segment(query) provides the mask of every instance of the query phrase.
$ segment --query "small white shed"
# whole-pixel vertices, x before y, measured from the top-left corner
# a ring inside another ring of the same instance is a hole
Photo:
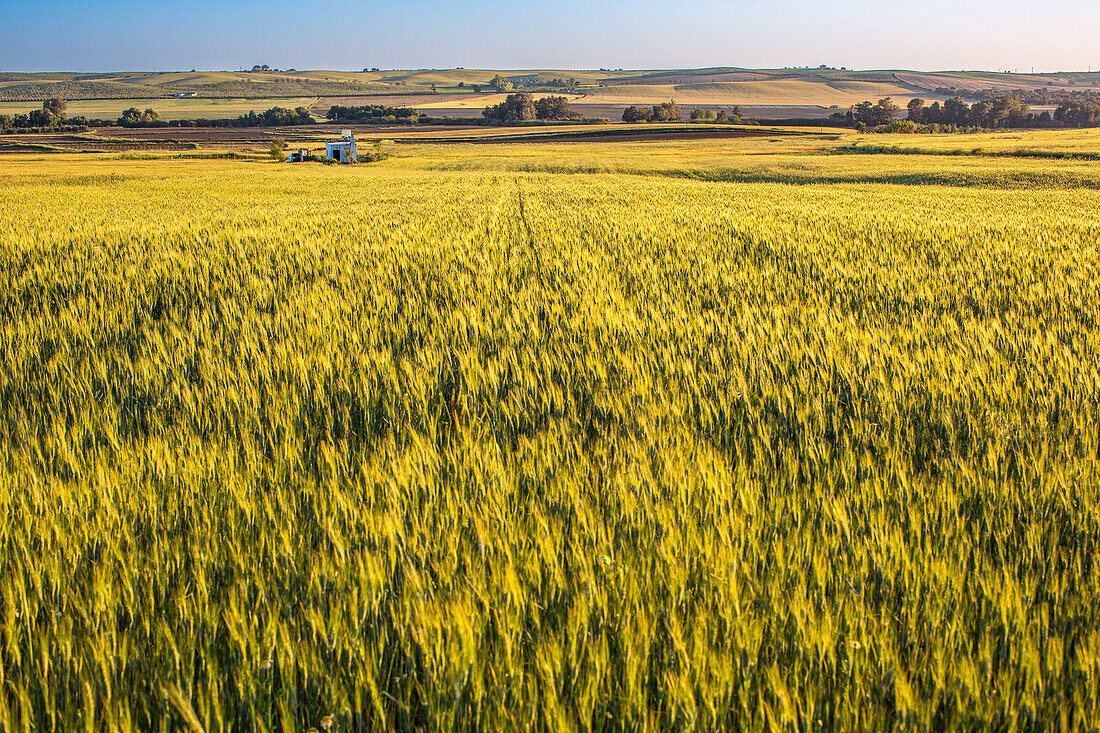
[[[352,131],[345,129],[342,133],[342,138],[341,142],[326,143],[326,158],[335,160],[342,163],[358,163],[357,156],[356,142]]]

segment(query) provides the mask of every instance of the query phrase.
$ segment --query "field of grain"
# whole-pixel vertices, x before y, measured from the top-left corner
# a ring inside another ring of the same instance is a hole
[[[672,70],[550,70],[435,69],[364,71],[333,70],[128,72],[93,74],[61,73],[25,74],[0,73],[0,106],[11,101],[21,105],[54,97],[72,100],[160,101],[179,93],[195,93],[204,100],[252,100],[285,106],[291,98],[404,97],[422,95],[468,93],[473,85],[486,85],[499,73],[519,85],[540,80],[573,78],[581,85],[576,91],[589,97],[579,100],[588,114],[618,118],[624,105],[658,103],[673,98],[687,107],[706,105],[754,107],[756,116],[784,118],[814,115],[810,108],[846,107],[857,102],[890,96],[902,101],[917,96],[930,100],[987,89],[1096,89],[1100,74],[1001,74],[989,72],[929,72],[811,68],[758,69],[705,68]],[[463,117],[485,104],[472,97],[456,105],[444,104],[445,99],[429,99],[432,108]],[[199,116],[208,112],[202,108],[180,107],[182,115]],[[957,90],[938,94],[937,89]]]
[[[812,116],[828,116],[828,107],[846,108],[861,101],[891,96],[903,102],[917,95],[932,100],[943,98],[899,83],[851,81],[825,81],[818,79],[785,78],[761,80],[670,83],[611,83],[606,86],[586,86],[574,93],[564,93],[576,110],[587,116],[604,116],[617,121],[627,105],[651,105],[674,100],[688,110],[700,107],[722,108],[740,104],[748,114],[782,118]],[[416,107],[426,112],[444,115],[463,116],[469,111],[479,111],[489,104],[496,104],[504,100],[505,94],[449,96],[417,102]],[[535,97],[547,96],[547,93],[535,93]]]
[[[252,111],[259,113],[276,106],[293,109],[301,106],[310,109],[317,101],[317,97],[296,97],[298,98],[246,99],[193,98],[74,100],[67,102],[66,114],[71,117],[84,116],[90,119],[117,120],[125,110],[134,107],[143,110],[151,107],[165,120],[188,119],[217,119],[234,118]],[[0,114],[26,113],[42,105],[31,102],[0,102]]]
[[[1090,161],[837,153],[847,139],[777,136],[688,142],[404,145],[387,162],[353,167],[226,160],[121,160],[116,156],[0,156],[0,564],[0,729],[509,730],[1094,730],[1100,723],[1100,303],[1100,169]]]
[[[594,104],[615,102],[620,100],[641,104],[655,104],[673,99],[678,102],[699,105],[791,105],[848,106],[869,99],[878,99],[889,96],[904,100],[918,95],[914,90],[900,84],[860,82],[823,82],[795,79],[762,81],[741,81],[683,84],[663,84],[655,85],[631,84],[600,87],[586,91],[585,102]]]
[[[1100,156],[1100,133],[1094,129],[1061,130],[1054,134],[1048,131],[1034,130],[1016,130],[984,133],[928,136],[924,135],[866,136],[861,139],[864,143],[905,150],[916,149],[938,153],[943,152],[1005,154],[1079,154]]]
[[[899,72],[895,75],[899,81],[927,89],[950,88],[963,95],[980,90],[995,89],[1007,92],[1023,89],[1069,90],[1080,91],[1095,89],[1100,85],[1100,75],[1079,72],[1075,73],[1043,74],[1036,75],[1015,73],[1011,74],[988,72],[931,73]]]
[[[473,94],[460,96],[454,95],[448,95],[437,101],[427,99],[416,103],[416,109],[424,111],[430,114],[433,109],[470,109],[481,110],[487,106],[502,103],[509,94],[501,93],[499,94]],[[569,93],[551,92],[553,93],[532,93],[532,97],[536,99],[548,96],[564,96],[572,102],[583,101],[584,95]]]

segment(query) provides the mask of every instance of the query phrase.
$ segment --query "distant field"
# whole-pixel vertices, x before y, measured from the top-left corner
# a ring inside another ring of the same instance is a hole
[[[513,70],[457,69],[388,70],[375,72],[318,70],[249,72],[245,71],[135,72],[104,74],[49,73],[43,74],[0,73],[0,114],[26,112],[53,96],[68,100],[71,114],[103,119],[117,118],[126,107],[154,108],[165,119],[226,118],[274,107],[307,106],[316,117],[323,118],[332,104],[410,106],[436,117],[477,118],[485,107],[506,98],[487,85],[497,73],[509,79],[518,91],[529,90],[537,97],[550,93],[566,95],[580,116],[620,121],[624,108],[676,100],[685,115],[698,108],[718,109],[740,106],[745,117],[763,119],[820,119],[859,102],[890,97],[902,105],[915,96],[934,102],[957,94],[973,100],[979,90],[1048,89],[1086,90],[1100,88],[1100,74],[1069,73],[1029,75],[986,72],[853,71],[838,69],[765,69],[709,68],[672,70]],[[579,85],[572,91],[545,92],[549,80],[574,78]],[[198,95],[194,98],[174,98],[180,93]],[[1033,107],[1036,114],[1049,108]],[[485,92],[473,93],[476,84]]]
[[[586,91],[584,102],[591,103],[629,101],[633,103],[655,104],[672,99],[682,103],[728,105],[836,105],[847,106],[865,100],[892,96],[898,98],[911,97],[919,91],[899,84],[855,82],[818,83],[797,80],[722,82],[698,84],[637,85],[608,86]]]
[[[404,97],[440,94],[438,99],[423,102],[432,109],[470,110],[485,103],[472,96],[457,106],[445,104],[449,95],[466,95],[475,84],[485,87],[499,73],[521,88],[543,84],[552,79],[576,79],[583,103],[598,108],[621,104],[652,104],[672,98],[686,105],[733,105],[781,108],[795,106],[846,106],[865,100],[890,96],[901,99],[917,95],[929,100],[958,93],[965,96],[986,89],[1093,89],[1100,85],[1100,74],[1073,73],[1045,74],[1001,74],[993,72],[936,72],[876,70],[707,68],[703,69],[614,71],[449,69],[389,70],[375,72],[322,70],[254,72],[232,71],[18,74],[0,73],[0,102],[34,102],[56,96],[66,99],[170,99],[175,93],[194,93],[210,99],[254,99],[380,97]]]
[[[689,110],[695,107],[729,107],[735,105],[759,109],[761,116],[786,117],[827,116],[821,109],[833,106],[844,108],[864,100],[892,97],[902,101],[917,95],[930,99],[943,99],[940,95],[930,94],[899,83],[844,81],[817,82],[788,79],[765,81],[732,81],[672,84],[619,84],[608,86],[582,88],[575,93],[559,92],[541,92],[533,94],[536,98],[556,94],[565,95],[578,111],[589,117],[604,116],[617,121],[624,107],[634,104],[649,105],[674,100]],[[505,100],[506,94],[445,95],[409,98],[406,103],[431,114],[465,116],[470,112],[478,113],[486,106]],[[807,109],[818,108],[816,113],[808,114]]]
[[[85,116],[91,119],[118,119],[126,108],[135,107],[141,109],[152,108],[160,114],[162,120],[207,118],[212,119],[234,118],[250,111],[260,112],[275,106],[294,108],[300,106],[311,108],[318,99],[312,97],[265,99],[173,99],[74,100],[67,103],[68,116]],[[0,114],[25,113],[40,105],[26,102],[0,102]]]
[[[0,102],[40,101],[52,97],[59,97],[67,100],[88,99],[115,99],[170,98],[179,93],[194,93],[203,98],[238,99],[292,98],[305,96],[381,94],[414,91],[430,91],[430,87],[415,87],[402,83],[379,83],[360,75],[356,78],[337,72],[315,72],[310,75],[232,72],[197,72],[193,73],[151,74],[45,75],[0,74]]]
[[[1096,129],[1047,131],[1039,130],[1014,130],[1005,132],[958,135],[916,135],[864,136],[860,138],[864,143],[907,150],[932,151],[949,151],[971,153],[1034,153],[1038,155],[1046,153],[1067,153],[1100,155],[1100,130]]]
[[[443,108],[458,109],[475,109],[479,110],[487,106],[497,104],[505,100],[508,94],[490,94],[470,95],[466,97],[450,97],[436,101],[428,101],[416,103],[416,108],[424,111]],[[547,96],[561,95],[566,96],[572,103],[583,100],[585,95],[558,92],[560,93],[536,93],[531,95],[537,99]]]
[[[952,88],[961,94],[989,89],[1007,90],[1044,88],[1054,90],[1080,90],[1096,87],[1096,81],[1090,77],[1084,80],[1084,84],[1078,83],[1070,84],[1070,78],[1054,76],[1033,77],[1024,75],[978,73],[952,76],[914,73],[898,73],[897,78],[904,83],[924,88]]]

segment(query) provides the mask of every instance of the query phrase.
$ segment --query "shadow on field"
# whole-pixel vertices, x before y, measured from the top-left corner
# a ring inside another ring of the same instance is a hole
[[[1049,189],[1075,189],[1100,190],[1100,173],[1004,171],[939,171],[830,174],[805,171],[726,169],[643,169],[606,165],[523,164],[514,166],[480,168],[465,162],[461,164],[439,164],[428,166],[429,170],[453,172],[476,169],[532,173],[589,175],[598,174],[655,177],[714,183],[767,183],[806,186],[813,185],[876,185],[931,186],[1009,190]]]
[[[692,170],[656,170],[637,173],[644,175],[723,183],[774,183],[798,185],[872,184],[877,185],[934,186],[1004,189],[1008,190],[1023,189],[1068,188],[1100,190],[1100,178],[1087,175],[1062,173],[998,172],[971,173],[967,172],[935,172],[863,174],[842,175],[794,174],[776,171],[719,170],[715,171]]]

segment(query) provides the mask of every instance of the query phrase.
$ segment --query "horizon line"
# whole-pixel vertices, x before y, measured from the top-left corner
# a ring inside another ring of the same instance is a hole
[[[266,73],[294,73],[327,72],[360,74],[365,73],[422,72],[438,71],[533,72],[623,73],[656,72],[751,71],[815,71],[845,71],[859,73],[888,72],[909,72],[939,74],[960,73],[985,73],[1024,76],[1041,76],[1055,74],[1085,74],[1100,73],[1090,68],[1083,70],[1062,69],[1054,71],[1042,70],[1025,71],[985,68],[948,68],[934,69],[891,67],[860,68],[841,66],[791,66],[775,67],[719,66],[630,68],[512,67],[404,67],[380,68],[377,72],[358,68],[324,68],[270,67]],[[243,66],[238,68],[224,68],[160,69],[156,68],[104,69],[93,70],[75,69],[0,69],[0,73],[46,74],[61,73],[92,74],[115,74],[136,73],[159,74],[194,73],[228,73],[251,72],[252,68]]]

